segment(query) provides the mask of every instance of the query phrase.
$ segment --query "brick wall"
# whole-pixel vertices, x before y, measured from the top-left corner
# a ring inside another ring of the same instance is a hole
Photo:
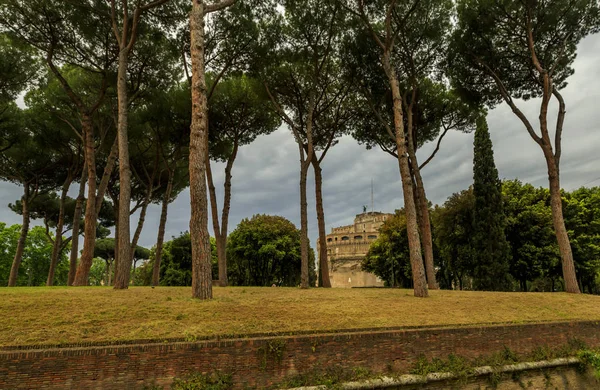
[[[315,369],[339,366],[349,368],[364,367],[381,373],[391,367],[397,370],[408,370],[419,356],[446,358],[451,353],[471,358],[503,350],[505,346],[516,352],[526,353],[540,346],[562,346],[575,337],[591,347],[600,347],[600,322],[572,322],[562,323],[480,326],[453,328],[431,328],[359,331],[327,334],[245,338],[237,339],[205,340],[194,342],[162,342],[119,345],[73,346],[60,348],[0,350],[0,389],[30,388],[59,389],[133,389],[152,384],[169,385],[173,378],[194,372],[212,372],[218,370],[232,374],[237,387],[263,388],[290,375],[310,372]]]

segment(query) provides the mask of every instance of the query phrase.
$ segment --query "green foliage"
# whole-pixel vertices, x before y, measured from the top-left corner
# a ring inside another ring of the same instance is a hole
[[[596,377],[600,378],[600,353],[595,351],[587,350],[582,350],[578,355],[579,359],[581,360],[583,364],[587,365],[593,368],[595,373]]]
[[[175,378],[171,386],[171,389],[176,390],[227,390],[233,388],[233,382],[230,374],[216,373],[209,375],[198,373],[182,378]]]
[[[548,190],[544,188],[536,188],[529,184],[523,184],[517,180],[503,182],[503,188],[504,210],[506,215],[506,235],[511,247],[510,273],[518,283],[521,291],[529,291],[527,281],[532,281],[536,279],[553,281],[560,278],[561,274],[560,267],[560,257],[552,223],[552,214],[550,206],[550,195]],[[553,290],[539,284],[531,287],[540,290]]]
[[[496,76],[507,94],[513,98],[527,99],[539,96],[543,90],[538,73],[532,60],[531,51],[527,41],[528,31],[527,26],[531,26],[533,47],[542,68],[550,72],[555,88],[561,89],[566,86],[567,79],[574,71],[572,65],[576,55],[576,47],[579,41],[587,35],[598,31],[600,6],[596,0],[561,0],[546,2],[499,0],[460,0],[457,7],[458,23],[450,44],[449,57],[449,67],[456,86],[469,98],[494,106],[503,100]]]
[[[502,187],[494,161],[492,143],[490,138],[486,120],[482,117],[478,119],[474,145],[474,180],[473,191],[475,199],[473,226],[472,247],[475,253],[475,260],[473,277],[474,287],[481,290],[510,290],[512,286],[509,277],[509,263],[510,249],[506,237],[505,230],[506,222],[503,210]]]
[[[327,389],[342,390],[344,382],[367,380],[377,376],[367,369],[360,367],[350,369],[340,366],[333,367],[328,367],[324,369],[318,368],[312,371],[306,373],[290,376],[275,385],[270,387],[272,389],[280,389],[316,386],[323,386]]]
[[[592,188],[581,188],[569,193],[563,193],[563,207],[566,224],[571,242],[575,264],[580,286],[583,290],[589,293],[600,294],[600,187],[594,187]]]
[[[259,136],[271,133],[277,129],[281,121],[272,107],[272,103],[267,95],[264,86],[257,80],[243,75],[241,76],[233,76],[220,82],[216,86],[209,102],[209,142],[211,157],[218,161],[226,161],[231,157],[234,149],[237,153],[237,147],[250,144]]]
[[[192,278],[191,238],[189,232],[183,232],[180,236],[171,238],[173,239],[164,243],[163,248],[160,271],[160,285],[165,286],[191,286]],[[148,255],[149,260],[136,269],[136,285],[150,285],[152,280],[152,273],[154,262],[155,248],[143,253]],[[212,267],[213,275],[218,274],[218,263],[215,238],[210,238],[211,245]],[[136,251],[136,255],[141,254]]]
[[[256,215],[249,219],[243,219],[237,227],[229,236],[227,245],[228,276],[230,284],[241,286],[296,286],[300,284],[301,270],[300,243],[300,231],[288,220],[280,216]],[[314,285],[316,278],[314,259],[314,253],[311,248],[309,259],[309,273],[310,285]]]
[[[94,258],[90,274],[90,285],[102,285],[100,284],[108,285],[112,278],[114,271],[113,265],[115,257],[115,238],[100,238],[95,241],[94,254]],[[137,245],[135,249],[134,254],[134,260],[144,260],[150,258],[151,253],[149,249]],[[137,285],[140,278],[137,275],[133,275]],[[139,272],[137,269],[136,274]]]
[[[386,286],[412,288],[412,276],[409,255],[405,213],[399,210],[394,217],[386,220],[380,230],[380,234],[376,241],[372,243],[367,254],[363,260],[361,266],[363,270],[373,273],[383,279]]]
[[[450,372],[458,376],[459,378],[464,379],[473,373],[474,366],[464,358],[453,354],[450,354],[446,360],[435,358],[428,360],[425,356],[421,356],[415,363],[413,368],[410,372],[411,374],[422,375],[426,375],[432,373]]]
[[[107,276],[106,260],[99,258],[94,258],[90,269],[89,278],[89,286],[99,286],[107,284]]]
[[[462,289],[470,286],[470,277],[474,267],[476,254],[472,245],[472,237],[474,233],[474,206],[475,200],[472,188],[451,195],[442,207],[436,206],[431,214],[433,225],[434,242],[439,252],[437,259],[440,267],[437,277],[442,288],[453,288]]]
[[[41,286],[45,285],[48,273],[52,251],[52,244],[48,237],[44,228],[37,226],[30,229],[26,242],[22,261],[19,270],[17,281],[17,286]],[[14,225],[7,227],[4,223],[0,223],[0,282],[4,285],[7,283],[21,229],[21,225]],[[71,248],[68,245],[59,257],[56,272],[55,281],[55,285],[66,285],[69,265],[66,253]]]
[[[21,226],[15,225],[18,228],[11,227],[7,227],[5,223],[0,222],[0,285],[6,285],[8,281],[8,276],[10,272],[13,257],[16,250],[16,242],[14,239],[14,230],[19,230]]]
[[[414,9],[411,9],[412,3],[396,3],[397,16],[391,20],[396,27],[400,38],[392,49],[392,62],[398,76],[405,102],[404,126],[408,129],[408,107],[412,105],[412,119],[411,123],[415,150],[450,130],[469,132],[473,130],[480,109],[467,105],[457,92],[439,80],[446,74],[442,62],[446,56],[453,8],[452,1],[427,0],[414,3]],[[381,65],[381,48],[373,42],[371,31],[358,22],[359,26],[353,26],[353,33],[344,35],[342,57],[345,65],[343,75],[347,83],[353,83],[359,86],[360,103],[357,108],[360,112],[359,119],[360,124],[354,130],[353,135],[356,140],[368,148],[378,147],[396,157],[396,143],[393,122],[392,98],[388,80]],[[381,35],[381,25],[375,22],[380,15],[374,16],[374,30]],[[378,10],[372,12],[379,12],[386,7],[380,2]],[[415,99],[411,95],[411,91],[415,91]],[[405,20],[402,15],[409,13]],[[413,18],[410,13],[420,16]]]
[[[5,104],[15,99],[19,93],[23,91],[35,76],[39,66],[38,61],[35,57],[35,52],[30,46],[22,44],[6,33],[0,33],[0,111],[4,110]]]
[[[261,369],[265,370],[269,361],[273,364],[277,364],[281,363],[286,343],[286,339],[274,339],[268,341],[262,346],[258,349],[258,353],[260,358],[261,364]]]
[[[517,180],[509,180],[502,183],[503,211],[506,221],[506,238],[510,246],[509,265],[509,273],[518,284],[511,288],[526,291],[558,291],[562,289],[562,274],[560,264],[560,259],[552,222],[549,190],[542,188],[536,188],[529,184],[524,184]],[[474,251],[473,237],[475,204],[472,189],[451,195],[442,207],[436,206],[432,212],[434,239],[439,253],[437,257],[439,269],[437,273],[443,288],[457,288],[470,287],[470,281],[474,276],[475,263],[480,255]],[[587,293],[596,293],[600,292],[600,265],[598,251],[600,244],[600,235],[598,231],[598,216],[600,212],[600,205],[598,201],[599,187],[592,188],[581,188],[572,192],[563,192],[563,198],[565,221],[571,237],[577,275],[581,285]]]
[[[20,185],[30,184],[31,188],[31,197],[38,193],[42,193],[57,187],[57,181],[62,182],[64,178],[64,170],[61,165],[60,155],[57,151],[47,147],[44,128],[35,122],[35,113],[28,110],[22,110],[12,105],[9,110],[1,115],[8,116],[2,129],[3,135],[1,154],[2,160],[0,167],[0,179]]]
[[[134,185],[142,188],[134,188],[140,196],[145,196],[146,186],[154,169],[153,189],[151,200],[152,204],[163,201],[169,179],[169,174],[173,174],[173,184],[168,202],[173,201],[182,190],[188,186],[189,179],[188,164],[189,128],[191,124],[191,92],[187,83],[175,84],[166,90],[156,89],[147,92],[144,96],[144,103],[131,112],[130,117],[129,131],[134,135],[135,144],[131,148],[132,158],[137,173],[134,177]]]
[[[42,219],[44,224],[51,228],[55,228],[58,221],[60,206],[60,196],[55,192],[48,192],[37,195],[28,205],[29,212],[31,220]],[[71,228],[73,214],[75,207],[75,200],[69,197],[66,198],[64,220],[67,229]],[[9,204],[9,208],[14,212],[20,215],[22,214],[22,201],[17,199],[13,204]]]

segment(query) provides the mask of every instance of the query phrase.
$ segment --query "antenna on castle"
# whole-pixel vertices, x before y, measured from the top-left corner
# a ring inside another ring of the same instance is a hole
[[[371,180],[371,202],[372,214],[374,214],[374,203],[373,186],[373,177]]]

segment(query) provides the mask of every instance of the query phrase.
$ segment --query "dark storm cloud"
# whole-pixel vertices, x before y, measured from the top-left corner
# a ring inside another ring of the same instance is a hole
[[[283,127],[270,135],[260,137],[252,145],[241,148],[233,169],[232,200],[229,231],[233,230],[240,220],[258,213],[281,215],[300,226],[299,197],[299,159],[298,148],[288,129]],[[363,204],[370,206],[372,178],[374,183],[375,210],[391,212],[403,206],[402,192],[397,161],[379,149],[367,150],[349,137],[344,137],[327,155],[322,165],[324,180],[323,194],[327,228],[352,223],[354,216],[362,211]],[[563,156],[561,162],[561,181],[564,188],[571,190],[585,184],[599,186],[600,180],[600,128],[600,112],[598,103],[600,98],[600,35],[594,35],[581,42],[575,65],[576,72],[563,92],[567,107],[563,138]],[[548,186],[545,162],[540,148],[530,137],[519,120],[505,104],[489,112],[488,122],[494,147],[495,160],[501,178],[521,180],[539,186]],[[441,204],[453,193],[468,187],[472,182],[473,135],[454,132],[447,135],[437,156],[422,172],[428,197],[434,203]],[[166,235],[168,239],[188,229],[190,212],[189,192],[185,190],[170,206]],[[19,223],[21,219],[4,205],[20,197],[22,189],[12,184],[0,183],[0,221]],[[149,209],[140,243],[148,248],[155,244],[160,208],[154,204]],[[314,179],[311,169],[308,180],[309,232],[313,248],[316,244],[317,230],[314,197]],[[224,167],[222,163],[213,164],[213,174],[219,200],[219,213],[222,207]],[[538,123],[539,101],[517,102],[535,127]],[[434,147],[433,143],[423,147],[419,154],[420,162],[425,159]],[[552,105],[549,118],[555,118],[556,105]],[[132,221],[132,231],[137,221],[137,214]]]

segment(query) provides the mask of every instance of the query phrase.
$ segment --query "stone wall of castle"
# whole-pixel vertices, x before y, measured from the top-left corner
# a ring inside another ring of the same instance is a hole
[[[379,229],[387,219],[393,217],[393,214],[387,214],[379,212],[366,212],[355,216],[354,224],[332,228],[331,234],[327,235],[327,247],[329,270],[332,287],[383,287],[383,281],[371,273],[362,271],[360,264],[368,252],[370,245],[379,237]]]

